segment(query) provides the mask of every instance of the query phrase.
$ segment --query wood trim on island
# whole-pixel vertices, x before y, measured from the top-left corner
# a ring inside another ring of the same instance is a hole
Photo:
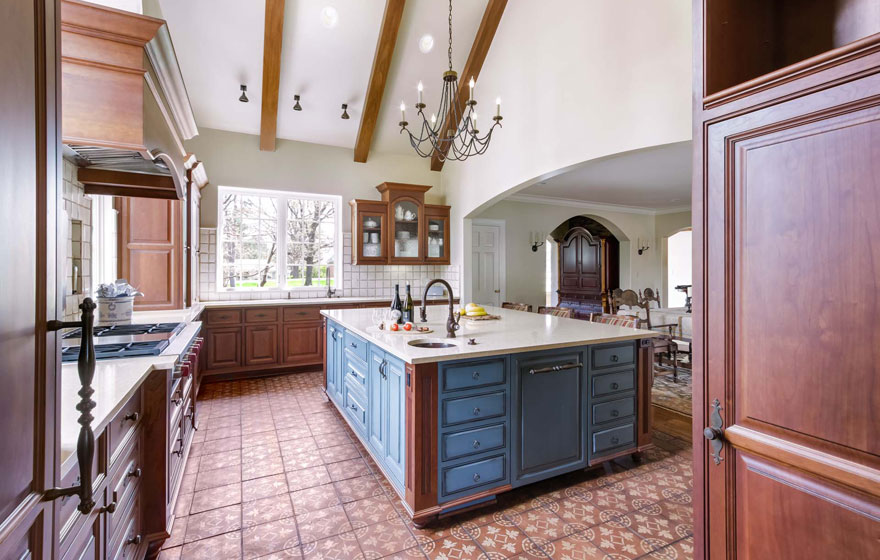
[[[414,523],[420,527],[437,518],[440,512],[438,501],[438,435],[439,423],[437,413],[439,398],[438,367],[436,363],[418,365],[406,364],[406,461],[405,502]]]

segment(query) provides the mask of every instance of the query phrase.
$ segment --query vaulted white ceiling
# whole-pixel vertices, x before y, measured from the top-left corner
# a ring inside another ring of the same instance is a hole
[[[385,0],[288,0],[285,8],[277,134],[279,138],[350,148],[354,148],[385,4]],[[261,89],[263,50],[264,2],[253,0],[159,0],[163,16],[167,20],[198,126],[258,135],[260,131]],[[409,0],[406,4],[371,151],[412,154],[408,141],[399,134],[399,106],[402,99],[409,106],[407,120],[414,123],[417,82],[423,80],[428,113],[438,105],[442,74],[447,68],[447,3],[441,0]],[[462,70],[488,0],[459,0],[454,3],[454,27],[453,68]],[[322,24],[322,10],[331,5],[338,13],[338,23],[330,29]],[[427,33],[434,37],[434,48],[425,55],[419,49],[419,39]],[[240,83],[247,84],[249,103],[238,102]],[[303,111],[292,111],[294,94],[300,94]],[[500,92],[482,92],[487,107]],[[349,120],[341,119],[341,103],[348,103]]]

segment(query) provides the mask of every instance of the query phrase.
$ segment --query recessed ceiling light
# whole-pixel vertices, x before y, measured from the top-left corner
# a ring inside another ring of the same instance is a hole
[[[431,34],[424,34],[419,40],[419,49],[422,53],[426,54],[430,52],[434,45],[434,39]]]
[[[338,22],[338,12],[333,6],[327,6],[322,9],[321,15],[321,22],[324,27],[330,29],[336,26]]]

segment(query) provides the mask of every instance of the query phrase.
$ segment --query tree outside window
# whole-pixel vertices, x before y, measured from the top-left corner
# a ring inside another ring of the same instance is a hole
[[[336,285],[336,269],[339,235],[339,213],[340,197],[306,195],[295,193],[273,193],[227,187],[219,187],[220,261],[218,284],[227,289],[281,288],[290,289],[317,286]]]

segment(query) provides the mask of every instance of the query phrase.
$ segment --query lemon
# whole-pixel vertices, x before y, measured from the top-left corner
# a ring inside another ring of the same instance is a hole
[[[475,310],[469,311],[465,314],[470,317],[482,316],[489,315],[486,311],[481,308],[479,309],[481,310]]]
[[[485,312],[484,308],[474,303],[468,303],[466,306],[466,312],[481,311]]]

